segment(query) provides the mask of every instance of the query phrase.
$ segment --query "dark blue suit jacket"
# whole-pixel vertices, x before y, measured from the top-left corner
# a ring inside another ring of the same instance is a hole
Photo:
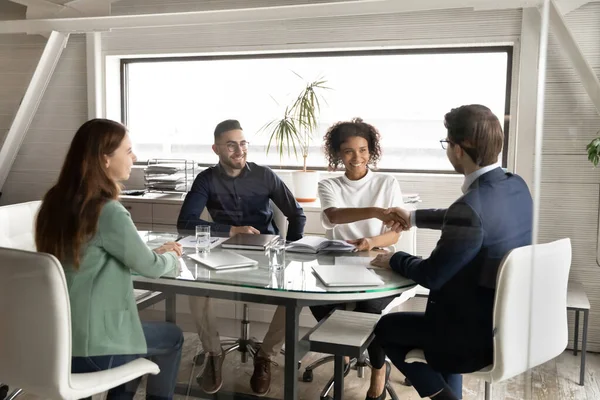
[[[429,345],[424,350],[428,363],[439,371],[459,373],[473,372],[491,364],[493,360],[493,309],[497,271],[502,259],[510,250],[531,244],[533,209],[532,199],[527,186],[522,178],[497,168],[482,175],[470,186],[467,192],[447,209],[433,210],[419,210],[415,212],[416,227],[441,230],[441,237],[429,258],[422,259],[403,252],[395,253],[390,262],[392,269],[429,289],[430,293],[425,315],[431,334],[427,341]]]

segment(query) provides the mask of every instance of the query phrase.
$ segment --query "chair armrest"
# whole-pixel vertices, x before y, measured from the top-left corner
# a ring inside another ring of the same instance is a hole
[[[158,365],[144,358],[140,358],[118,367],[102,371],[89,373],[71,374],[70,381],[70,393],[65,393],[65,398],[79,399],[92,396],[92,395],[104,392],[112,388],[147,374],[157,375],[160,371]]]

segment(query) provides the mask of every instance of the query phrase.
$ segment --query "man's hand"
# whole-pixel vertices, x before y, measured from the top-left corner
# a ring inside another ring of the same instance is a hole
[[[229,233],[229,236],[233,236],[239,233],[252,234],[260,234],[260,231],[251,226],[232,226]]]
[[[373,247],[371,239],[367,238],[360,238],[362,239],[350,240],[346,240],[346,242],[355,245],[357,249],[357,251],[368,251],[372,249]]]
[[[385,222],[387,227],[394,231],[399,232],[411,229],[410,211],[399,207],[387,208],[383,213],[387,218],[381,220]]]
[[[385,254],[381,254],[374,258],[370,263],[371,265],[382,268],[390,269],[390,260],[394,254],[395,253],[389,253]]]
[[[166,252],[171,251],[175,252],[178,257],[182,256],[183,249],[182,245],[176,242],[167,242],[160,247],[153,250],[158,254],[163,254]]]

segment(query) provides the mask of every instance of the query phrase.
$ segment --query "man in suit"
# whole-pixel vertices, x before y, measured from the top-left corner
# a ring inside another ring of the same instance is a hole
[[[497,164],[498,156],[502,149],[504,137],[499,120],[488,108],[480,105],[467,105],[452,110],[444,116],[448,137],[441,142],[454,169],[465,176],[462,188],[463,195],[447,209],[407,211],[399,208],[387,210],[414,227],[441,230],[441,237],[429,258],[423,259],[403,252],[379,256],[371,262],[376,266],[387,267],[429,289],[430,293],[425,313],[395,313],[384,316],[376,326],[375,337],[394,364],[410,381],[421,396],[438,400],[462,398],[462,374],[479,370],[493,363],[493,310],[496,278],[499,266],[504,256],[513,249],[531,244],[533,204],[528,187],[521,177],[504,171]],[[415,348],[424,350],[427,363],[406,363],[406,353]]]

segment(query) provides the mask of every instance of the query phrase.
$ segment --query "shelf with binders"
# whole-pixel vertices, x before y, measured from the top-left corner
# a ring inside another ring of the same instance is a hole
[[[195,163],[193,160],[177,159],[149,159],[144,172],[144,184],[146,192],[175,193],[186,193],[190,190],[196,175]]]

